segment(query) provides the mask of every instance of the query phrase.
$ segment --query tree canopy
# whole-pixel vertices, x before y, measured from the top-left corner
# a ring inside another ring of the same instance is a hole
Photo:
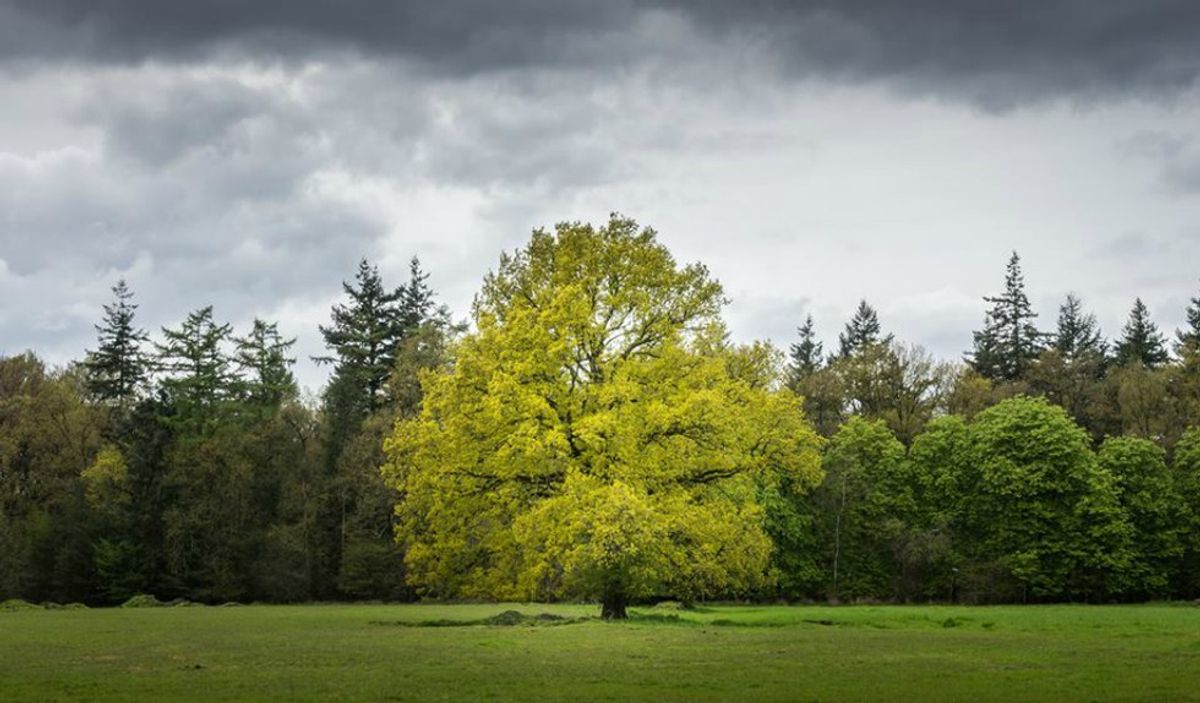
[[[386,478],[405,498],[397,507],[398,537],[406,548],[409,577],[423,592],[440,595],[528,598],[589,597],[601,600],[605,617],[623,617],[628,600],[657,593],[692,599],[715,593],[751,592],[767,580],[771,546],[756,497],[761,487],[787,478],[809,484],[819,481],[819,440],[805,422],[796,397],[770,381],[778,360],[757,350],[729,345],[720,324],[721,288],[701,265],[679,266],[651,231],[616,215],[603,226],[563,223],[552,232],[537,230],[525,249],[503,256],[497,270],[488,276],[474,308],[475,331],[459,341],[452,370],[424,376],[425,399],[420,416],[400,423],[387,445]]]

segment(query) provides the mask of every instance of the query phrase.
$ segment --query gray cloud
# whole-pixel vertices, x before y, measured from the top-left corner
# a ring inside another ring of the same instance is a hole
[[[1024,254],[1032,293],[1048,326],[1065,290],[1079,290],[1114,331],[1135,295],[1146,297],[1165,327],[1179,319],[1200,252],[1193,207],[1200,188],[1195,120],[1200,24],[1191,3],[770,2],[571,2],[383,3],[0,0],[0,144],[0,354],[34,346],[55,361],[79,356],[113,280],[125,275],[137,291],[147,327],[176,323],[188,309],[213,302],[218,315],[244,325],[255,314],[279,320],[302,358],[319,350],[316,328],[359,256],[370,256],[397,284],[412,254],[421,254],[445,298],[460,315],[499,251],[521,245],[531,228],[569,219],[600,220],[617,209],[656,227],[681,260],[703,260],[728,285],[730,326],[739,338],[769,337],[785,347],[809,310],[829,345],[861,296],[877,304],[888,329],[949,359],[960,356],[1013,247]],[[302,365],[304,381],[316,386],[324,373]]]
[[[631,2],[489,2],[482,0],[433,4],[409,1],[347,0],[264,0],[252,3],[224,0],[198,3],[144,0],[102,0],[93,3],[68,0],[7,0],[0,8],[9,30],[2,44],[11,58],[60,59],[136,62],[148,59],[198,60],[224,54],[278,58],[309,57],[322,52],[354,51],[364,54],[401,56],[418,60],[437,71],[472,72],[485,69],[527,66],[587,57],[587,38],[599,31],[627,29],[639,16]]]
[[[1157,167],[1159,183],[1166,192],[1176,196],[1188,196],[1200,193],[1200,144],[1192,134],[1152,131],[1141,131],[1117,142],[1117,152],[1128,159],[1145,161]]]
[[[367,56],[404,58],[439,74],[468,75],[515,69],[635,65],[650,58],[691,53],[692,38],[677,27],[678,21],[713,40],[764,53],[784,75],[888,82],[895,87],[1000,109],[1026,102],[1067,96],[1088,101],[1120,95],[1169,96],[1194,85],[1200,68],[1200,5],[1186,0],[996,2],[984,0],[844,0],[683,2],[618,0],[611,2],[528,0],[501,3],[479,0],[438,3],[368,0],[285,0],[185,2],[154,0],[2,0],[0,8],[0,50],[13,61],[66,60],[134,63],[147,60],[191,61],[229,56],[267,60],[306,60],[324,53],[348,52]]]
[[[986,0],[920,0],[900,3],[883,0],[825,0],[794,3],[763,0],[738,3],[708,2],[690,10],[699,23],[716,31],[743,31],[760,38],[776,53],[785,71],[811,76],[892,81],[899,88],[977,103],[989,108],[1007,108],[1026,101],[1068,96],[1086,100],[1120,95],[1170,95],[1194,85],[1200,68],[1200,6],[1186,0],[1091,2],[1084,0],[993,2]]]

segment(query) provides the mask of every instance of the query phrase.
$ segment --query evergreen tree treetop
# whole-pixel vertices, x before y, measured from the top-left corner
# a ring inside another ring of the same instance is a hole
[[[104,305],[103,323],[96,325],[98,336],[97,350],[87,352],[84,366],[87,376],[86,381],[89,392],[102,401],[115,403],[120,406],[128,406],[146,382],[149,372],[149,362],[141,346],[149,339],[145,331],[134,324],[135,313],[138,306],[132,302],[133,295],[123,278],[111,289],[115,297],[112,303]]]
[[[846,358],[865,348],[882,343],[890,343],[893,338],[892,334],[881,338],[881,328],[876,311],[864,298],[859,303],[851,320],[846,324],[843,332],[839,334],[839,345],[838,358]]]
[[[1169,360],[1165,338],[1151,318],[1148,308],[1139,296],[1135,301],[1122,332],[1122,338],[1116,343],[1115,354],[1118,365],[1137,363],[1149,368],[1156,368]]]
[[[354,284],[343,282],[343,291],[349,299],[348,304],[335,304],[331,311],[332,324],[319,328],[332,355],[314,358],[318,362],[335,364],[335,375],[354,380],[352,385],[362,386],[365,403],[373,409],[381,403],[384,386],[394,364],[395,356],[406,329],[400,302],[405,293],[404,289],[386,289],[378,270],[364,258],[359,263]]]
[[[1014,250],[1006,266],[1004,291],[1000,295],[983,297],[992,306],[987,312],[983,329],[974,333],[974,348],[969,357],[970,364],[978,373],[992,380],[1013,381],[1021,379],[1033,364],[1043,347],[1043,335],[1032,322],[1036,317],[1026,293],[1019,255]]]
[[[225,346],[230,341],[232,327],[229,323],[217,324],[213,317],[212,305],[190,312],[177,329],[162,328],[163,342],[156,344],[158,357],[157,368],[166,374],[160,383],[177,408],[176,422],[195,434],[205,434],[215,426],[221,406],[232,399],[237,383]]]
[[[1182,356],[1194,355],[1200,352],[1200,296],[1189,298],[1189,303],[1186,309],[1186,326],[1176,332],[1176,352]]]
[[[1056,332],[1054,333],[1052,346],[1069,362],[1090,355],[1104,355],[1106,345],[1103,339],[1094,314],[1085,312],[1079,297],[1070,292],[1059,309]]]
[[[823,345],[816,335],[813,316],[809,313],[806,317],[804,324],[798,328],[799,341],[795,342],[790,346],[788,358],[788,385],[795,390],[796,382],[814,373],[821,367],[823,359]]]
[[[276,407],[286,398],[295,396],[297,389],[295,378],[290,368],[296,360],[288,354],[296,339],[283,339],[278,330],[277,323],[271,323],[255,318],[250,331],[247,335],[234,340],[235,348],[234,360],[241,371],[249,376],[245,381],[248,397],[253,403],[268,407]]]

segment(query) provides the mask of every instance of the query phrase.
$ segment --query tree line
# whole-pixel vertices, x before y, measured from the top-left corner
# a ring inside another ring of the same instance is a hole
[[[1016,253],[963,362],[941,361],[885,332],[875,309],[863,300],[828,356],[809,316],[789,350],[732,343],[720,319],[722,290],[702,266],[679,267],[649,230],[616,216],[604,227],[564,224],[502,260],[475,301],[470,328],[452,323],[415,258],[406,283],[391,289],[365,260],[321,329],[331,378],[317,399],[300,397],[292,371],[294,342],[265,320],[237,332],[205,306],[152,337],[137,324],[133,293],[120,281],[97,329],[97,344],[78,362],[51,370],[31,352],[0,359],[0,597],[111,604],[140,593],[208,602],[439,597],[596,598],[615,614],[631,599],[655,597],[1008,601],[1137,599],[1200,596],[1200,298],[1191,299],[1185,327],[1170,346],[1139,299],[1118,339],[1108,342],[1077,296],[1067,296],[1052,332],[1037,329]]]
[[[210,602],[259,600],[278,601],[343,598],[408,599],[402,557],[391,534],[396,496],[379,478],[382,438],[397,417],[413,413],[420,402],[419,370],[444,363],[447,342],[454,329],[444,308],[436,303],[425,273],[414,258],[408,281],[396,288],[386,287],[377,269],[363,260],[352,283],[344,284],[345,301],[332,308],[330,325],[320,327],[329,353],[318,360],[331,368],[331,378],[318,399],[301,398],[292,372],[294,339],[283,338],[275,323],[256,319],[242,335],[216,318],[211,306],[193,311],[176,326],[163,328],[155,340],[137,324],[134,296],[120,281],[98,327],[97,345],[79,362],[51,370],[31,352],[0,359],[0,596],[56,601],[119,602],[137,593]]]
[[[823,436],[829,437],[852,415],[883,420],[907,446],[931,418],[954,413],[968,418],[1004,399],[1023,394],[1043,397],[1066,410],[1098,443],[1108,436],[1129,435],[1150,439],[1169,451],[1185,429],[1200,419],[1200,296],[1191,299],[1186,311],[1186,328],[1176,331],[1173,343],[1159,330],[1142,299],[1136,299],[1118,338],[1105,339],[1094,317],[1075,293],[1066,295],[1052,330],[1040,330],[1026,292],[1018,254],[1012,253],[1000,293],[983,297],[989,305],[982,327],[972,333],[973,343],[961,362],[939,361],[917,346],[903,344],[884,332],[876,310],[864,299],[839,335],[836,350],[826,356],[810,315],[799,328],[798,339],[790,347],[785,383],[805,399],[806,414]]]
[[[792,549],[780,551],[785,595],[810,598],[943,599],[989,602],[1074,599],[1099,600],[1200,596],[1200,345],[1200,297],[1190,298],[1185,325],[1170,344],[1139,297],[1117,339],[1107,340],[1077,294],[1067,294],[1051,330],[1039,330],[1015,251],[1007,264],[1000,293],[983,297],[989,308],[962,363],[943,362],[884,333],[876,310],[864,299],[843,329],[834,352],[826,356],[809,315],[789,351],[784,383],[803,398],[806,414],[828,442],[823,455],[824,480],[813,492],[788,503],[780,533]]]

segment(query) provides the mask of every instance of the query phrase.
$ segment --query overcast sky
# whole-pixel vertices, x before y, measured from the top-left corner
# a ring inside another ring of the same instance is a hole
[[[1022,254],[1031,297],[1048,328],[1065,293],[1078,292],[1109,334],[1116,333],[1135,296],[1142,296],[1164,330],[1181,324],[1187,299],[1200,289],[1200,2],[845,0],[837,2],[397,2],[290,0],[0,0],[0,355],[32,348],[54,363],[82,356],[112,284],[124,276],[139,297],[142,324],[156,331],[206,303],[242,329],[257,314],[297,337],[302,382],[318,388],[325,373],[302,359],[321,350],[317,329],[361,256],[377,262],[391,285],[400,284],[413,254],[421,257],[440,296],[460,319],[500,251],[522,245],[532,228],[566,220],[601,221],[616,210],[654,227],[680,260],[707,263],[732,298],[726,317],[736,337],[788,343],[809,311],[829,347],[861,296],[877,305],[884,328],[945,358],[959,358],[983,314],[982,296],[997,290],[1010,249]]]

